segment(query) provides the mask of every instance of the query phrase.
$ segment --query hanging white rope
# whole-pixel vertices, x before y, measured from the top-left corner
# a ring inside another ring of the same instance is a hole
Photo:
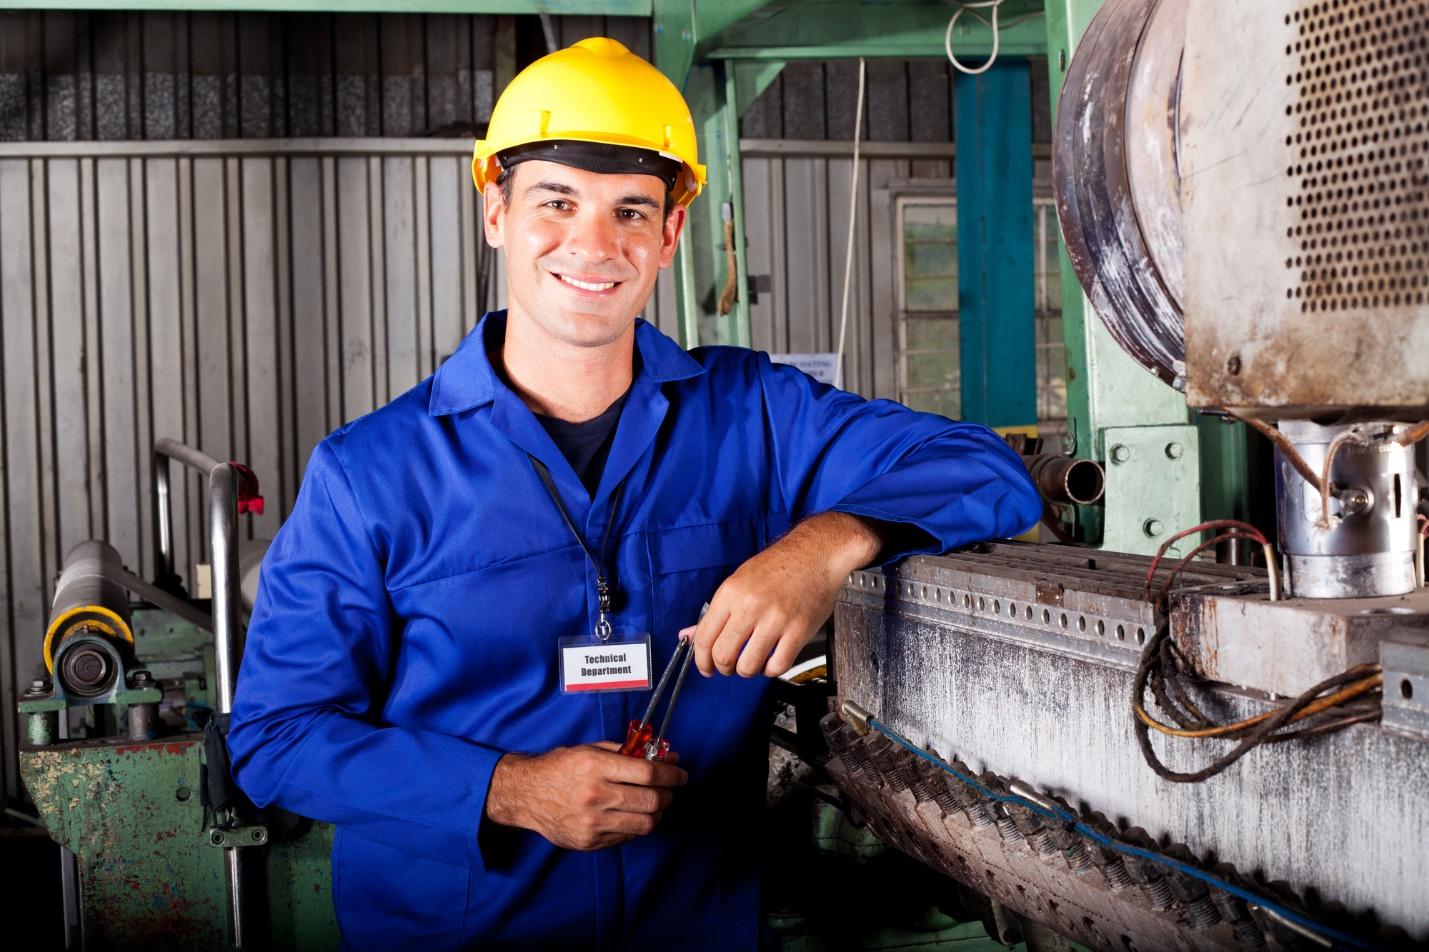
[[[860,170],[860,150],[864,103],[866,74],[866,61],[860,57],[859,64],[858,88],[853,143],[853,165],[851,177],[845,269],[842,294],[841,311],[834,384],[837,388],[843,386],[845,345],[856,230],[857,211]]]
[[[977,2],[965,2],[959,4],[949,20],[945,34],[945,50],[948,60],[954,68],[967,75],[978,75],[988,70],[998,58],[1000,46],[1000,30],[998,24],[998,11],[1004,0],[977,0]],[[981,65],[975,68],[965,66],[957,58],[952,49],[952,36],[956,23],[965,12],[991,8],[991,21],[975,12],[971,14],[990,27],[992,36],[992,46],[988,59]]]

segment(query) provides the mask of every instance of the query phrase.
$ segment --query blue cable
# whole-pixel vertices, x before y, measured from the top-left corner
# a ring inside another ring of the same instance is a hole
[[[1125,843],[1084,824],[1076,814],[1061,808],[1052,809],[1018,795],[998,793],[912,743],[870,715],[867,724],[912,753],[951,775],[992,801],[1020,806],[1045,818],[1067,823],[1079,834],[1103,846],[1121,853],[1150,861],[1206,883],[1220,890],[1262,907],[1336,943],[1339,947],[1372,950],[1378,948],[1358,938],[1325,925],[1275,901],[1243,888],[1194,866],[1157,852]]]

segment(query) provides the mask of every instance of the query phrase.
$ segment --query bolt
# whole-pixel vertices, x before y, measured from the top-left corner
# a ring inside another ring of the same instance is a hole
[[[48,696],[51,692],[52,687],[52,683],[48,678],[34,679],[24,693],[25,697],[36,698]]]
[[[1165,455],[1170,459],[1174,460],[1182,458],[1184,451],[1182,444],[1175,442],[1171,442],[1166,445],[1165,450]]]
[[[132,676],[132,682],[135,686],[152,684],[153,680],[151,673],[147,670],[140,670],[134,672]]]
[[[1076,446],[1076,439],[1074,434],[1070,431],[1062,435],[1061,444],[1063,452],[1067,454],[1074,453]]]
[[[1242,367],[1242,362],[1239,355],[1233,355],[1227,360],[1226,369],[1229,375],[1235,376],[1240,374]]]
[[[1132,455],[1129,447],[1123,444],[1117,444],[1111,447],[1110,455],[1113,463],[1124,463],[1128,461]]]
[[[1092,867],[1092,859],[1083,842],[1079,839],[1074,839],[1064,851],[1064,857],[1071,871],[1078,874],[1084,873]]]
[[[1146,520],[1143,525],[1143,531],[1149,537],[1154,538],[1162,534],[1164,527],[1160,520],[1153,518]]]

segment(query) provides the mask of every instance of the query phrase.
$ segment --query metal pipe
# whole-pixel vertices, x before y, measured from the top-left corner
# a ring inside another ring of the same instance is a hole
[[[216,662],[218,683],[217,712],[226,715],[231,709],[238,665],[242,652],[241,635],[238,630],[237,539],[237,496],[238,474],[231,464],[224,463],[213,466],[208,485],[210,563]]]
[[[220,463],[211,467],[208,482],[210,562],[217,688],[216,706],[218,715],[225,720],[232,708],[238,664],[242,654],[241,634],[238,627],[237,523],[238,473],[230,463]],[[244,946],[244,915],[245,896],[242,851],[228,846],[224,851],[229,913],[230,941],[236,949]]]
[[[1075,504],[1089,505],[1101,500],[1105,490],[1105,472],[1100,464],[1092,460],[1053,454],[1040,454],[1021,457],[1038,489],[1046,501],[1059,505]]]
[[[171,487],[169,464],[173,459],[205,475],[210,475],[218,465],[219,461],[184,443],[168,438],[161,438],[155,441],[152,464],[153,496],[156,518],[155,526],[156,580],[162,587],[174,576],[173,555],[172,520],[170,507]]]

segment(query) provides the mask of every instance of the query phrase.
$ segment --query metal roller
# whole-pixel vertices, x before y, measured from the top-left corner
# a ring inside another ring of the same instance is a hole
[[[129,593],[120,579],[126,574],[119,553],[106,542],[92,540],[78,543],[65,558],[45,635],[44,656],[46,666],[69,695],[94,698],[111,690],[120,676],[126,659],[132,658],[134,641],[129,608]]]
[[[1179,155],[1179,90],[1186,10],[1181,0],[1107,0],[1089,26],[1072,59],[1058,105],[1052,160],[1057,212],[1072,266],[1094,309],[1116,342],[1135,360],[1177,390],[1185,390],[1185,338],[1182,314],[1183,289]]]

